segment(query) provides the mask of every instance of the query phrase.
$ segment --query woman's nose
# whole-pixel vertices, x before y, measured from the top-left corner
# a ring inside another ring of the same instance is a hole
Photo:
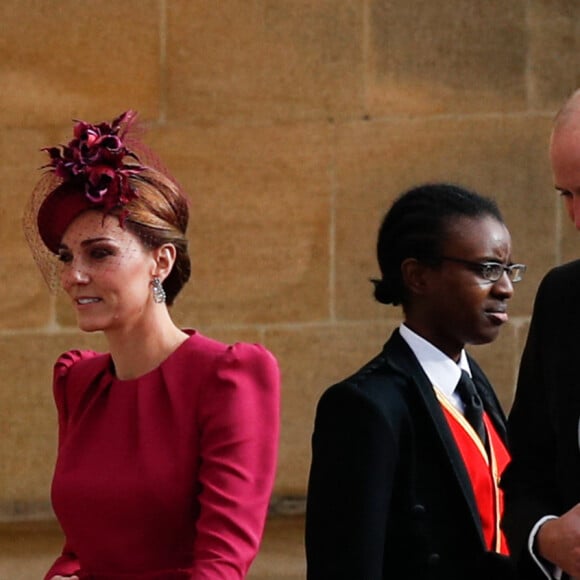
[[[79,284],[85,284],[89,281],[89,277],[86,271],[82,266],[82,264],[74,263],[74,262],[67,265],[63,270],[61,274],[61,284],[65,289],[69,288],[74,285]]]

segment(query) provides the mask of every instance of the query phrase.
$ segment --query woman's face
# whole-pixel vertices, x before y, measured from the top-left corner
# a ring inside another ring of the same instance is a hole
[[[105,216],[99,211],[90,210],[79,215],[64,233],[59,251],[61,266],[60,280],[63,288],[71,299],[75,310],[79,327],[85,331],[128,329],[136,327],[153,304],[150,284],[155,272],[156,262],[154,252],[146,249],[135,235],[121,227],[116,216]]]
[[[497,337],[500,327],[508,320],[507,303],[513,293],[513,285],[505,272],[497,282],[486,281],[476,267],[453,261],[444,260],[436,267],[426,268],[424,292],[422,296],[419,320],[420,334],[453,359],[457,359],[464,345],[489,343]],[[493,262],[511,266],[511,238],[506,226],[492,217],[473,218],[461,217],[450,223],[447,228],[447,234],[441,248],[441,256],[477,263]]]

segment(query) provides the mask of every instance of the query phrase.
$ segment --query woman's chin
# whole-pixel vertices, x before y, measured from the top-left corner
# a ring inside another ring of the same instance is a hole
[[[105,326],[103,323],[96,320],[83,319],[79,317],[77,320],[77,324],[79,329],[84,332],[95,332],[104,330]]]

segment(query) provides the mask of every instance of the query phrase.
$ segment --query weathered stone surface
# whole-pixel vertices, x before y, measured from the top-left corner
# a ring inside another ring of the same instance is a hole
[[[578,72],[580,45],[577,26],[580,16],[580,4],[574,0],[532,0],[529,4],[529,81],[529,105],[534,109],[552,110],[557,111],[562,104],[563,98],[579,87],[580,78]]]
[[[321,119],[351,115],[361,115],[364,92],[363,73],[363,3],[357,0],[319,0],[315,2],[304,0],[261,0],[249,3],[242,0],[229,0],[218,4],[178,0],[168,3],[168,24],[170,31],[167,44],[168,118],[188,121],[221,123],[225,120],[306,119]]]
[[[192,279],[176,303],[176,312],[190,324],[242,324],[300,322],[327,319],[329,315],[329,234],[331,207],[330,132],[324,123],[293,126],[192,128],[176,125],[158,132],[155,137],[159,152],[191,195],[190,252],[192,259]]]
[[[36,0],[8,0],[0,4],[0,20],[3,24],[3,33],[0,39],[0,53],[2,88],[0,125],[16,127],[36,127],[68,122],[72,117],[98,121],[114,117],[128,108],[140,109],[146,117],[158,118],[161,96],[161,49],[164,32],[160,28],[161,3],[157,0],[128,1],[120,3],[113,0],[106,0],[96,3],[79,3],[72,0],[62,0],[57,7],[53,4]]]
[[[353,373],[372,357],[379,352],[398,321],[391,320],[380,323],[347,324],[273,330],[266,331],[265,343],[277,356],[281,366],[283,379],[282,402],[282,431],[276,493],[280,495],[304,493],[311,459],[310,444],[317,401],[326,388]]]
[[[517,0],[507,3],[501,0],[472,3],[459,0],[406,2],[385,2],[381,0],[371,0],[370,6],[367,76],[368,112],[373,116],[448,114],[526,110],[527,41],[526,18],[526,0]]]
[[[0,210],[0,287],[2,291],[2,300],[0,300],[0,329],[18,329],[30,327],[42,327],[50,321],[50,295],[26,245],[22,224],[22,218],[25,205],[40,174],[37,169],[41,163],[42,155],[36,155],[48,136],[41,130],[15,129],[5,128],[0,134],[0,157],[3,161],[0,165],[0,183],[2,183]]]

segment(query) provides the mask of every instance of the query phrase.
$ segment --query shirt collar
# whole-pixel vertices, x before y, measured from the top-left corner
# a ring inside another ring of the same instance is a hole
[[[461,352],[459,363],[457,363],[450,358],[428,341],[413,331],[403,323],[402,323],[399,329],[401,336],[412,350],[420,365],[432,384],[445,394],[449,398],[453,398],[453,394],[461,375],[461,370],[465,370],[471,376],[471,372],[464,348]]]

